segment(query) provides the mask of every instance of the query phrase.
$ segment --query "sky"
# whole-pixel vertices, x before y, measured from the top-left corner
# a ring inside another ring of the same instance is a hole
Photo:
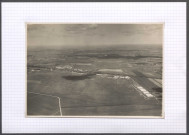
[[[27,45],[30,46],[36,47],[41,46],[60,46],[64,47],[69,46],[97,46],[120,45],[141,45],[145,44],[150,45],[162,45],[163,39],[163,24],[28,24],[27,27]]]

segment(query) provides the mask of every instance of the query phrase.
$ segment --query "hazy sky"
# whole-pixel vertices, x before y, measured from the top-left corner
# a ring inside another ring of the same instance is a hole
[[[162,24],[28,24],[27,29],[27,38],[28,46],[84,46],[103,45],[136,44],[151,44],[153,45],[158,44],[162,44],[163,36],[162,34],[163,26]]]

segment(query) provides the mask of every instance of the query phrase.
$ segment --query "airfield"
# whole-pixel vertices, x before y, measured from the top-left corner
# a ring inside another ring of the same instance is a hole
[[[27,115],[30,116],[162,116],[162,101],[163,97],[162,80],[162,47],[158,46],[143,46],[124,46],[104,48],[103,47],[95,48],[59,48],[61,49],[43,48],[38,49],[32,48],[28,48],[27,55]]]

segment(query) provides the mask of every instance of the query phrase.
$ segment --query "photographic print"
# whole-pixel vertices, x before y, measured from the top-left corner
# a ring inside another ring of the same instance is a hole
[[[108,117],[157,118],[163,118],[163,35],[163,23],[149,23],[139,24],[135,23],[125,24],[92,23],[86,24],[42,24],[26,23],[27,45],[27,62],[26,69],[27,67],[26,116],[39,117]]]

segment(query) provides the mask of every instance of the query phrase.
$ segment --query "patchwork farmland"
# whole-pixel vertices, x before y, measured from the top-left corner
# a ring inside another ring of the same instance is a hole
[[[163,96],[162,79],[162,48],[158,46],[147,46],[120,46],[116,48],[112,47],[106,48],[101,47],[97,48],[85,48],[75,49],[71,48],[63,49],[41,49],[35,50],[35,48],[29,48],[27,59],[28,59],[27,68],[27,115],[30,116],[162,116],[162,100]]]

